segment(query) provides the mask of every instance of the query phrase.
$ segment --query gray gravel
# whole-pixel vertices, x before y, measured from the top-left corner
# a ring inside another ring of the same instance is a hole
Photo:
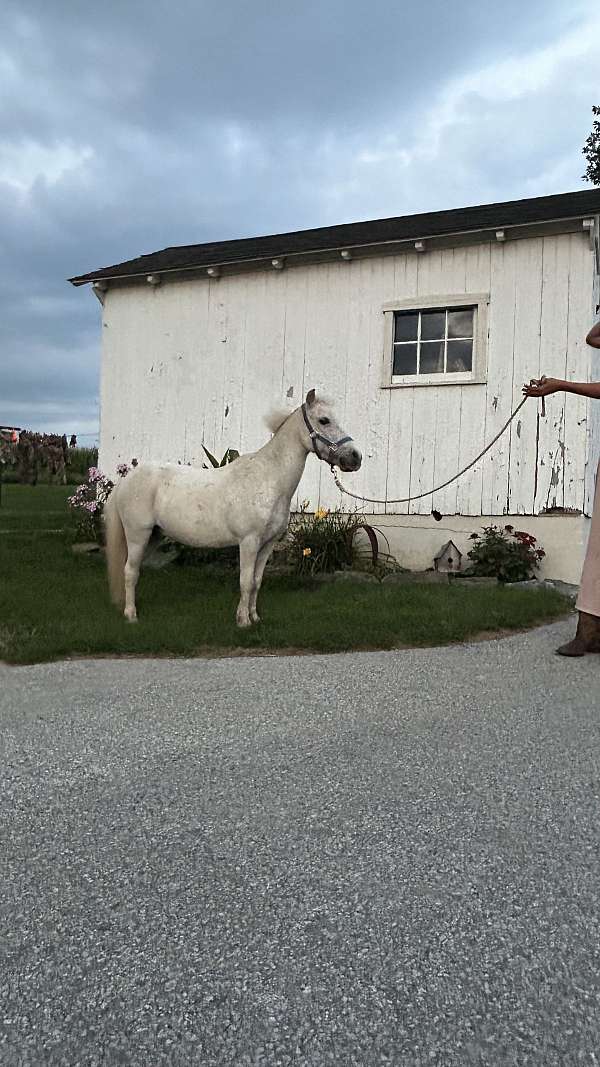
[[[0,670],[1,782],[1,867],[0,1062],[4,1065],[323,1065],[572,1065],[600,1063],[600,782],[600,656],[567,662],[550,654],[573,627],[565,622],[522,636],[463,647],[343,656],[196,661],[94,661]]]

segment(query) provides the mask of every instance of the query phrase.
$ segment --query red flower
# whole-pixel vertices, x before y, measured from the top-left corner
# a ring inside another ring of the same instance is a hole
[[[515,531],[514,536],[522,543],[530,547],[536,543],[536,538],[529,534],[525,532],[521,531]]]

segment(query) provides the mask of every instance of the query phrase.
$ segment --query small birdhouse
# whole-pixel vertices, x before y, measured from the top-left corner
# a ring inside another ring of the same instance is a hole
[[[434,558],[434,567],[436,571],[443,572],[456,572],[460,571],[461,567],[462,554],[452,541],[448,541],[439,551]]]

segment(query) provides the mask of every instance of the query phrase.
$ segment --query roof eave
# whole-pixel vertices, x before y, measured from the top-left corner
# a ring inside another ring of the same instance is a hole
[[[364,242],[359,244],[343,243],[323,248],[317,248],[298,251],[281,251],[276,255],[292,262],[313,257],[327,258],[347,250],[354,256],[376,254],[379,250],[401,248],[413,248],[421,242],[427,247],[436,242],[452,243],[461,238],[472,238],[475,244],[479,240],[494,240],[497,232],[512,233],[519,232],[526,236],[540,229],[570,227],[564,232],[572,232],[573,224],[594,216],[588,212],[579,212],[571,215],[542,220],[504,224],[500,222],[492,226],[459,229],[455,231],[424,235],[420,237],[401,237],[380,241]],[[133,281],[153,275],[169,275],[206,271],[217,268],[225,269],[270,263],[274,255],[266,253],[262,255],[223,260],[161,268],[154,267],[134,272],[107,274],[102,272],[108,268],[102,268],[96,273],[73,277],[67,280],[76,287],[96,282]]]

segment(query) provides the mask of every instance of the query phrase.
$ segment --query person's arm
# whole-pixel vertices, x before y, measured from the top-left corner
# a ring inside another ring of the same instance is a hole
[[[541,379],[532,379],[529,385],[523,385],[523,392],[526,397],[544,397],[560,391],[567,392],[595,399],[600,399],[600,382],[585,383],[581,382],[571,382],[553,378],[542,377]]]
[[[600,349],[600,320],[592,328],[586,338],[586,343],[592,347]]]
[[[563,381],[559,379],[543,377],[539,379],[532,379],[529,385],[524,385],[523,392],[526,397],[543,397],[559,391],[568,392],[594,399],[600,399],[600,382],[583,383]],[[586,338],[586,343],[592,347],[600,349],[600,319],[589,332]]]

